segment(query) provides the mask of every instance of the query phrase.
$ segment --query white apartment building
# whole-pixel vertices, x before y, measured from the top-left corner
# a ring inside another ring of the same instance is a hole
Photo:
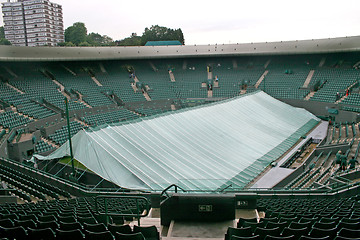
[[[7,2],[2,3],[3,20],[4,24],[5,37],[15,46],[55,46],[60,42],[64,42],[64,32],[63,21],[62,6],[47,0],[18,0],[12,1],[8,0]]]

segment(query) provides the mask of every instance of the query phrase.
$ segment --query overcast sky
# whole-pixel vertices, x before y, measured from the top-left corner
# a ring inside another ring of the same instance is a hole
[[[70,27],[74,22],[84,22],[89,32],[94,32],[109,36],[115,40],[119,40],[129,36],[134,32],[141,36],[146,26],[157,25],[173,28],[181,28],[184,34],[186,44],[206,44],[239,43],[296,40],[351,36],[360,35],[360,0],[347,0],[343,1],[323,0],[224,0],[217,1],[189,0],[181,0],[177,1],[171,0],[101,0],[52,0],[63,6],[64,28]],[[4,23],[1,17],[0,26]]]

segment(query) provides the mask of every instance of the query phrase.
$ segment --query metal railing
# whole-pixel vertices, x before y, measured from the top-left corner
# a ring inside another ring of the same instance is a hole
[[[105,215],[107,225],[109,222],[109,217],[112,216],[129,217],[133,217],[137,218],[139,227],[140,225],[140,218],[148,216],[150,209],[150,203],[148,199],[144,197],[138,196],[114,196],[104,195],[100,195],[95,198],[95,208],[97,213],[101,215]],[[135,200],[136,202],[136,213],[129,213],[113,212],[109,211],[108,205],[109,203],[108,199],[116,199],[121,200],[119,199]],[[146,204],[145,209],[145,213],[140,213],[141,209],[139,203],[140,200],[145,202]],[[99,208],[99,202],[102,198],[104,202],[104,208],[105,212],[102,212]]]

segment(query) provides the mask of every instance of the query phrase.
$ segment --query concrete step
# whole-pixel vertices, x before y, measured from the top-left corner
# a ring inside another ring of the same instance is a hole
[[[266,75],[267,75],[269,71],[267,70],[265,70],[265,71],[260,77],[256,83],[255,86],[255,88],[258,88],[261,83],[264,79]]]
[[[60,91],[63,92],[65,88],[61,83],[54,79],[52,81],[57,85],[60,87]]]
[[[169,71],[169,75],[171,82],[176,82],[175,76],[174,75],[172,71]]]
[[[76,76],[77,74],[71,70],[71,69],[63,65],[62,66],[62,67],[73,75]]]
[[[104,63],[99,63],[100,69],[102,73],[106,73],[107,72],[103,64]]]
[[[25,94],[25,92],[24,92],[12,85],[8,83],[5,83],[5,85],[20,93],[21,94]]]
[[[323,67],[326,61],[326,57],[324,57],[320,60],[319,67]]]
[[[310,71],[304,83],[303,88],[307,88],[309,84],[310,83],[315,71],[316,70],[310,70]]]
[[[95,78],[97,77],[91,77],[92,79],[95,83],[96,84],[98,85],[96,86],[104,86]]]
[[[315,91],[311,91],[311,92],[303,99],[307,101],[312,97],[313,97],[316,92]]]
[[[264,65],[265,70],[271,62],[271,59],[269,59]]]
[[[229,226],[234,227],[237,223],[233,220],[228,221],[210,222],[188,222],[172,221],[170,225],[166,236],[162,236],[163,240],[168,239],[166,240],[194,239],[220,240],[224,239],[225,234]]]

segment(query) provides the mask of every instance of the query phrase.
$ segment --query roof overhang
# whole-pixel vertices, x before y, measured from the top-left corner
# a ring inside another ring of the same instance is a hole
[[[154,46],[100,47],[30,47],[8,46],[0,46],[0,61],[58,61],[101,60],[113,60],[144,59],[167,58],[204,57],[231,56],[256,55],[271,55],[294,54],[312,54],[360,51],[360,36],[352,36],[354,37],[331,38],[325,39],[293,41],[269,42],[256,43],[209,45],[192,45],[170,46]]]

